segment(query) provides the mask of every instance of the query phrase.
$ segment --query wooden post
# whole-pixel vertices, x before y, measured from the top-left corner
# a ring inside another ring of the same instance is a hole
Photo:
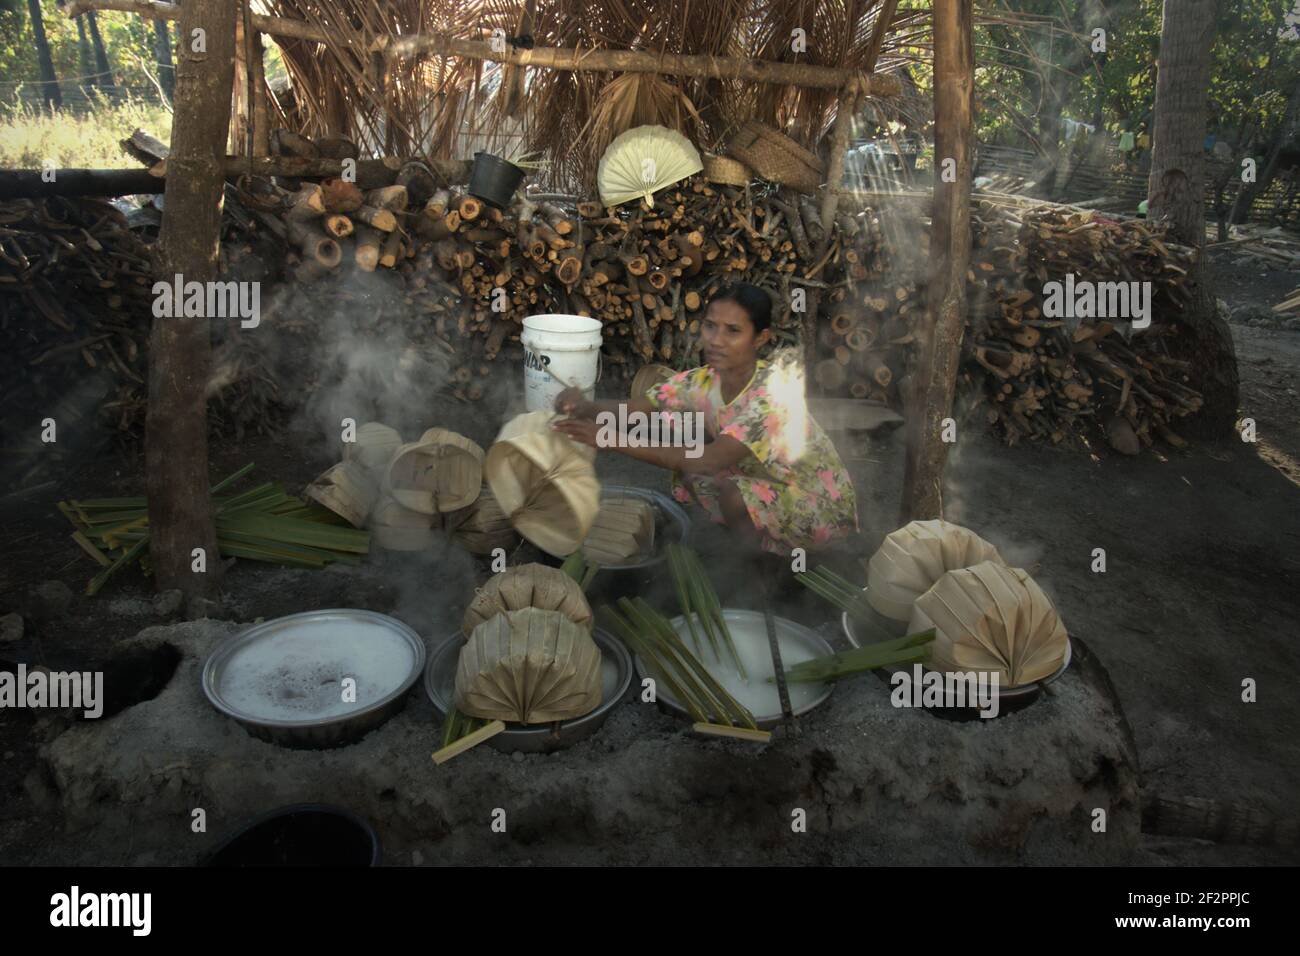
[[[206,394],[210,362],[208,318],[155,317],[151,334],[145,457],[151,552],[157,589],[180,588],[188,597],[214,593],[222,570],[209,495]],[[176,92],[165,204],[160,235],[159,278],[170,282],[177,273],[186,281],[215,281],[224,189],[224,165],[234,67],[236,4],[231,0],[188,0],[181,9]],[[203,548],[206,571],[198,574],[191,569],[194,549]]]
[[[1193,361],[1191,377],[1204,398],[1202,409],[1179,428],[1188,436],[1199,438],[1225,438],[1234,435],[1239,398],[1239,376],[1231,330],[1217,311],[1204,261],[1204,141],[1216,13],[1215,0],[1165,0],[1157,74],[1151,166],[1148,188],[1148,221],[1167,226],[1175,240],[1198,250],[1188,277],[1190,300],[1184,306],[1179,320],[1189,333],[1178,357]]]
[[[917,330],[920,359],[909,395],[905,396],[907,423],[907,442],[901,521],[942,517],[942,480],[948,445],[942,440],[943,420],[951,416],[966,309],[966,276],[970,255],[970,203],[974,73],[972,0],[935,0],[933,9],[935,113],[935,166],[934,205],[929,256],[934,268],[928,287],[928,308]],[[944,181],[945,160],[955,160],[955,181]]]
[[[834,233],[834,217],[837,212],[843,178],[845,157],[849,143],[853,117],[858,99],[859,84],[853,77],[839,93],[836,117],[832,130],[825,191],[819,215],[825,233],[814,253],[814,260],[819,261],[828,248]],[[817,361],[816,325],[820,296],[809,295],[803,322],[805,381],[812,381],[812,371]]]
[[[270,155],[269,137],[270,133],[268,101],[265,72],[263,36],[260,31],[250,31],[251,47],[249,54],[249,73],[252,90],[252,157],[266,157]]]

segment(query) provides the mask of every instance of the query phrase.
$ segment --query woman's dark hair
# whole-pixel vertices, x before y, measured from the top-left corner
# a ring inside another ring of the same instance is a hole
[[[757,334],[771,326],[772,302],[770,295],[760,287],[751,284],[740,282],[725,287],[712,297],[711,301],[733,301],[747,312]]]

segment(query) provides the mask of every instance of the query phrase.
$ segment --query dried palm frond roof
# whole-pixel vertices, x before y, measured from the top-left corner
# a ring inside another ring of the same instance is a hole
[[[814,146],[835,118],[836,90],[653,74],[581,72],[520,67],[451,56],[388,60],[366,52],[372,40],[438,32],[462,39],[488,40],[496,29],[513,40],[547,47],[740,57],[865,71],[888,69],[915,57],[927,46],[929,11],[897,10],[897,0],[527,0],[261,0],[270,13],[319,25],[341,39],[329,45],[289,39],[279,41],[306,117],[302,133],[350,136],[369,150],[455,156],[499,136],[521,136],[527,148],[550,155],[555,184],[588,186],[602,148],[623,129],[649,122],[679,128],[705,149],[717,148],[740,124],[753,117],[787,132],[804,145]],[[871,40],[883,18],[889,20],[878,47]]]

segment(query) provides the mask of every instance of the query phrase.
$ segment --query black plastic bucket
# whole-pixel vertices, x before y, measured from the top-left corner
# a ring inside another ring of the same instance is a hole
[[[370,824],[345,809],[319,804],[299,804],[274,810],[262,815],[220,843],[202,862],[206,867],[372,867],[380,865],[382,853],[378,835]]]
[[[472,195],[498,208],[503,208],[508,205],[526,173],[523,169],[493,154],[480,151],[475,154],[468,191]]]

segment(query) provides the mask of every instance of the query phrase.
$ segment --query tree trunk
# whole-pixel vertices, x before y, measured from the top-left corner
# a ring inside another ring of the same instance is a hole
[[[98,26],[96,15],[94,11],[90,11],[85,14],[90,35],[92,48],[94,54],[96,73],[94,83],[99,86],[104,93],[111,98],[116,98],[118,92],[116,86],[106,52]]]
[[[159,590],[179,588],[188,595],[205,595],[215,591],[221,571],[210,499],[205,391],[210,369],[209,319],[161,317],[154,320],[151,338],[146,443],[146,476],[155,584]],[[195,51],[189,38],[179,46],[176,95],[167,178],[167,195],[160,235],[159,273],[164,280],[180,274],[184,281],[215,281],[224,189],[224,155],[229,121],[234,59],[235,3],[231,0],[188,0],[180,10],[181,37],[190,38],[201,28],[207,42],[205,51]],[[203,548],[207,572],[196,573],[191,562],[193,549]]]
[[[169,26],[165,20],[153,20],[153,27],[155,38],[155,51],[158,67],[159,82],[168,103],[173,102],[175,93],[175,69],[173,65]]]
[[[1217,311],[1203,257],[1205,232],[1204,146],[1215,9],[1215,0],[1165,0],[1158,63],[1151,169],[1148,191],[1148,219],[1168,226],[1175,240],[1199,250],[1189,277],[1191,298],[1180,317],[1190,333],[1184,347],[1192,363],[1194,384],[1203,393],[1205,405],[1188,423],[1188,432],[1203,437],[1227,437],[1234,428],[1239,392],[1237,367],[1230,329]]]
[[[1270,150],[1262,170],[1258,170],[1256,182],[1245,184],[1239,189],[1229,217],[1232,223],[1238,224],[1247,222],[1253,203],[1267,191],[1277,174],[1281,154],[1300,134],[1300,84],[1298,82],[1291,95],[1283,122]]]
[[[935,0],[933,7],[935,102],[935,178],[930,254],[934,268],[928,288],[929,307],[919,323],[920,358],[907,401],[907,442],[901,521],[942,517],[942,481],[948,446],[943,440],[943,420],[951,416],[966,312],[966,277],[970,254],[970,224],[971,154],[974,98],[973,21],[971,0]],[[944,159],[956,159],[955,182],[942,181]]]
[[[38,58],[41,81],[42,99],[47,110],[52,111],[62,108],[62,97],[45,32],[39,0],[28,0],[28,6]]]
[[[79,16],[74,18],[78,35],[78,58],[80,78],[78,85],[83,92],[88,86],[93,88],[93,81],[95,70],[93,57],[87,32],[84,17]]]

